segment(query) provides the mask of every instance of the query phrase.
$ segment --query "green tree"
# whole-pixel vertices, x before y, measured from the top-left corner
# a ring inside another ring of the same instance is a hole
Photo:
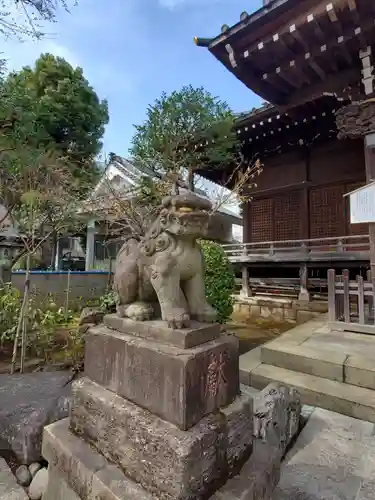
[[[187,172],[189,186],[193,190],[193,178],[195,170],[205,164],[212,164],[218,168],[233,161],[234,156],[239,149],[239,142],[233,127],[234,116],[229,107],[225,102],[218,99],[202,88],[194,88],[190,86],[185,86],[179,91],[175,91],[168,95],[164,93],[147,110],[147,117],[143,124],[135,126],[136,131],[132,141],[130,152],[137,163],[159,173],[174,172]]]
[[[0,104],[0,127],[2,118],[13,123],[13,136],[16,128],[25,129],[30,126],[34,129],[33,137],[36,142],[36,147],[45,151],[53,148],[61,157],[65,157],[70,163],[74,177],[85,180],[85,186],[89,185],[87,181],[96,179],[98,172],[95,159],[101,148],[101,139],[104,133],[104,127],[108,122],[108,109],[106,101],[100,101],[97,95],[84,77],[81,67],[74,69],[68,62],[61,58],[48,54],[43,54],[36,62],[34,68],[26,67],[20,71],[9,74],[3,81],[1,92],[4,97],[4,104]],[[29,117],[34,117],[31,125]]]
[[[206,296],[209,302],[218,312],[218,321],[222,323],[226,322],[230,317],[233,311],[233,295],[235,292],[235,274],[231,264],[222,247],[216,243],[211,241],[200,241],[205,259],[205,280]]]

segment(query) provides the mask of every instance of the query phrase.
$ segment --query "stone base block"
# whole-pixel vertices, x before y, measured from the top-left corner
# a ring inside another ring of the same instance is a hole
[[[126,318],[122,318],[115,314],[111,314],[104,317],[104,324],[110,328],[126,334],[132,335],[146,339],[171,345],[179,348],[186,349],[191,348],[216,339],[220,336],[221,328],[220,324],[204,324],[191,321],[190,328],[184,329],[175,329],[167,328],[165,322],[160,320],[146,321],[136,321]]]
[[[45,427],[42,448],[43,456],[49,463],[49,479],[47,489],[42,500],[132,500],[156,500],[141,487],[129,479],[116,467],[110,464],[98,453],[82,440],[73,435],[69,430],[69,419],[65,419]]]
[[[207,492],[229,475],[251,455],[253,438],[253,421],[252,398],[247,395],[241,395],[230,405],[218,413],[208,416],[187,431],[180,430],[177,426],[165,421],[84,377],[75,383],[73,389],[73,401],[70,427],[73,433],[92,445],[106,458],[120,467],[127,475],[151,493],[167,499],[186,500]]]
[[[238,340],[232,335],[222,335],[217,339],[190,349],[183,349],[121,333],[101,326],[92,329],[86,339],[85,358],[85,373],[92,380],[185,430],[193,426],[205,416],[233,402],[239,391]]]
[[[43,455],[49,462],[49,482],[46,494],[42,496],[44,500],[176,500],[179,496],[172,496],[164,492],[152,495],[138,484],[127,477],[119,468],[110,464],[84,441],[73,434],[69,430],[69,419],[60,421],[45,428],[43,443]],[[252,455],[245,463],[240,473],[218,489],[212,496],[212,500],[269,500],[269,494],[279,480],[280,461],[278,450],[264,443],[257,441]],[[200,494],[189,494],[189,500],[204,498]]]

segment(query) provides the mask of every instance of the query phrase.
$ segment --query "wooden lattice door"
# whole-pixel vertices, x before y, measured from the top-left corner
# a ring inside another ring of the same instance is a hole
[[[310,238],[323,238],[344,236],[346,232],[345,203],[343,196],[345,189],[343,185],[336,185],[332,186],[326,186],[315,188],[310,191]]]
[[[252,201],[251,206],[251,241],[255,243],[273,240],[273,206],[272,199],[266,198],[264,199],[257,199]]]
[[[298,240],[301,236],[300,213],[300,191],[293,191],[295,192],[277,196],[274,200],[274,240],[280,241],[291,240]]]

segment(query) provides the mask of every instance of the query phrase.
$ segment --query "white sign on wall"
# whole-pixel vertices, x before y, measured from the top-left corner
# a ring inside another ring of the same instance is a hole
[[[348,194],[350,201],[350,220],[351,224],[366,223],[375,223],[375,181],[374,183],[364,186]]]

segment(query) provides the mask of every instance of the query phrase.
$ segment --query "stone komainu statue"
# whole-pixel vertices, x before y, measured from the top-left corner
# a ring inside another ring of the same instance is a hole
[[[159,305],[162,319],[172,328],[188,328],[190,319],[202,322],[216,322],[217,313],[208,303],[205,296],[203,255],[197,239],[205,236],[207,232],[211,205],[209,201],[188,191],[183,194],[177,192],[163,200],[159,215],[143,239],[139,242],[133,239],[128,240],[121,248],[117,257],[116,268],[114,279],[114,287],[117,298],[117,312],[119,316],[141,321],[149,320],[158,315]]]

